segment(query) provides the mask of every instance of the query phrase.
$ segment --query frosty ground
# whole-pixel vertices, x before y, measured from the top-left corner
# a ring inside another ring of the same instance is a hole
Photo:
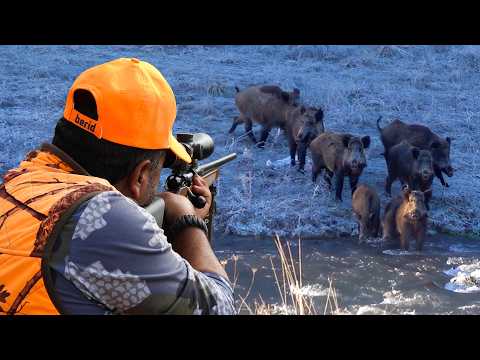
[[[281,236],[324,237],[348,236],[357,231],[352,214],[348,182],[344,186],[344,203],[338,204],[321,179],[316,185],[310,179],[311,160],[307,160],[306,175],[301,174],[287,164],[288,150],[285,134],[273,130],[264,150],[256,149],[239,126],[233,136],[227,134],[233,117],[238,114],[234,104],[235,85],[242,88],[252,84],[276,84],[287,90],[297,87],[301,90],[303,103],[322,107],[325,112],[325,125],[328,130],[372,136],[372,145],[368,152],[368,165],[359,181],[372,185],[380,193],[383,209],[388,200],[384,193],[385,163],[381,153],[383,149],[374,122],[381,114],[384,124],[397,117],[407,122],[424,124],[440,135],[453,137],[451,159],[456,173],[448,180],[450,188],[443,188],[435,179],[430,214],[431,231],[480,235],[480,217],[478,212],[480,176],[479,128],[480,48],[472,46],[172,46],[2,46],[0,50],[0,124],[2,132],[0,167],[1,173],[15,166],[27,152],[42,142],[51,140],[55,123],[61,115],[67,91],[76,76],[89,67],[119,57],[136,57],[154,64],[163,73],[175,92],[178,106],[178,115],[174,131],[206,132],[214,138],[217,147],[211,160],[231,152],[237,152],[239,158],[222,169],[218,190],[216,229],[221,233],[254,236],[269,236],[276,232]],[[399,192],[399,184],[395,183],[394,193]]]

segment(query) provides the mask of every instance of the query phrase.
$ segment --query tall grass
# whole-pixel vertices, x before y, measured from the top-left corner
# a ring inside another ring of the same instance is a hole
[[[254,315],[314,315],[339,314],[340,310],[338,305],[337,294],[333,284],[333,280],[329,279],[329,286],[327,295],[324,306],[320,306],[316,304],[311,296],[308,296],[303,290],[303,283],[302,254],[301,239],[298,240],[298,251],[297,258],[295,260],[289,240],[284,245],[277,234],[275,234],[274,241],[280,262],[278,270],[271,255],[269,259],[274,279],[272,286],[277,288],[280,299],[280,303],[271,304],[264,301],[263,297],[260,295],[249,304],[248,300],[255,281],[255,276],[257,272],[256,268],[250,267],[252,274],[249,286],[244,295],[239,294],[238,283],[239,274],[237,265],[239,257],[235,255],[230,258],[233,264],[232,284],[236,295],[240,303],[237,309],[238,314],[245,310],[247,314]],[[226,266],[228,260],[224,260],[223,265]]]

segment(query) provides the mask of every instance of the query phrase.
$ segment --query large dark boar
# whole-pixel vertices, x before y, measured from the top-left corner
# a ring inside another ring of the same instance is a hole
[[[385,151],[384,155],[387,156],[390,149],[394,146],[405,140],[409,142],[410,144],[423,150],[427,150],[431,151],[434,164],[434,173],[440,180],[443,186],[449,186],[444,179],[442,173],[445,173],[448,177],[452,177],[454,172],[450,160],[450,152],[451,138],[447,137],[444,139],[434,133],[426,126],[414,124],[410,125],[406,124],[399,120],[394,120],[387,126],[382,129],[380,125],[381,116],[377,121],[377,128],[380,132],[381,138]]]
[[[331,177],[335,174],[336,192],[336,196],[337,200],[342,201],[342,193],[345,175],[349,177],[352,194],[355,190],[360,176],[363,170],[367,165],[365,150],[370,144],[370,136],[365,136],[361,138],[348,134],[340,134],[329,132],[324,132],[312,141],[309,147],[312,155],[312,181],[315,182],[318,175],[324,168],[326,172],[325,180],[331,185]]]
[[[291,165],[295,167],[295,156],[298,155],[299,165],[299,171],[303,172],[306,158],[306,151],[312,140],[316,138],[320,134],[324,132],[324,121],[323,123],[324,114],[321,108],[317,109],[316,107],[307,107],[302,106],[296,108],[288,113],[287,119],[286,130],[287,133],[291,160]]]
[[[389,241],[400,242],[400,247],[405,250],[409,249],[410,240],[415,239],[417,251],[421,251],[426,233],[428,213],[425,204],[425,196],[430,190],[424,192],[416,190],[411,190],[406,184],[402,189],[402,195],[395,198],[387,205],[384,216],[383,225],[383,241]]]
[[[376,191],[369,186],[364,184],[360,184],[353,193],[352,198],[352,208],[358,222],[359,228],[359,243],[363,242],[366,238],[373,237],[378,237],[380,229],[380,200]]]
[[[408,185],[410,189],[424,191],[431,189],[434,175],[433,162],[431,152],[427,150],[422,150],[413,146],[406,141],[402,142],[392,147],[385,156],[388,170],[385,187],[386,193],[391,196],[391,190],[392,184],[395,180],[399,179],[403,185]],[[431,191],[425,200],[427,209],[429,210],[429,203],[431,196]]]
[[[237,93],[235,97],[235,103],[241,114],[233,119],[233,123],[228,133],[233,133],[240,123],[245,123],[245,130],[254,143],[256,143],[259,147],[263,147],[272,128],[276,127],[284,129],[286,125],[288,112],[297,107],[300,96],[300,91],[296,88],[291,92],[286,92],[277,86],[270,85],[256,86],[249,87],[241,91],[236,87]],[[252,129],[253,120],[262,125],[262,130],[260,140],[258,144]]]

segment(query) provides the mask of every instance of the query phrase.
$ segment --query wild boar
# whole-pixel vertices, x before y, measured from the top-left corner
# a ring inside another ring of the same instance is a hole
[[[244,123],[246,132],[255,144],[259,147],[263,148],[270,132],[273,127],[285,129],[288,112],[292,110],[298,106],[300,95],[299,89],[294,88],[292,92],[286,92],[277,86],[269,85],[263,86],[255,86],[249,87],[241,91],[236,87],[237,93],[235,97],[235,103],[240,112],[239,116],[235,117],[228,133],[233,133],[239,124]],[[253,120],[262,125],[262,131],[258,144],[252,129]]]
[[[327,169],[325,179],[331,187],[331,177],[335,174],[336,192],[336,199],[342,202],[342,193],[345,175],[349,177],[352,195],[355,190],[360,176],[363,170],[367,165],[365,150],[370,146],[370,136],[365,136],[361,138],[348,134],[341,134],[329,132],[324,132],[312,141],[309,147],[312,155],[312,181],[315,182],[318,175],[323,169]]]
[[[442,173],[445,173],[448,177],[452,177],[454,173],[450,160],[450,148],[452,139],[449,136],[444,139],[434,133],[427,127],[422,125],[414,124],[409,125],[397,119],[391,122],[390,124],[383,128],[380,127],[381,116],[377,121],[377,128],[380,133],[382,142],[385,149],[384,155],[387,156],[391,147],[398,144],[404,140],[408,141],[412,145],[420,149],[431,151],[434,165],[434,173],[439,179],[444,187],[449,187],[448,183],[444,179]]]
[[[352,196],[352,208],[359,225],[359,244],[369,237],[378,237],[380,229],[380,200],[378,195],[374,189],[369,186],[364,184],[357,185],[357,187]]]
[[[404,140],[400,143],[390,148],[386,157],[388,173],[385,186],[386,193],[391,196],[391,191],[392,183],[398,179],[401,181],[402,185],[408,185],[410,189],[425,191],[431,189],[434,175],[433,162],[431,152],[427,150],[422,150],[413,146]],[[429,203],[432,192],[424,199],[428,211],[429,209]]]
[[[410,240],[415,239],[417,252],[422,250],[426,232],[427,224],[428,212],[425,205],[425,195],[432,190],[425,191],[411,190],[406,184],[402,189],[402,194],[389,202],[385,210],[383,224],[383,240],[387,242],[393,241],[396,242],[400,241],[400,247],[405,250],[409,249]]]
[[[316,138],[320,134],[324,132],[324,121],[323,123],[324,114],[322,108],[300,106],[296,108],[288,113],[286,127],[291,159],[291,165],[295,167],[295,156],[298,155],[299,165],[298,171],[302,171],[303,173],[306,159],[306,151],[312,140]]]

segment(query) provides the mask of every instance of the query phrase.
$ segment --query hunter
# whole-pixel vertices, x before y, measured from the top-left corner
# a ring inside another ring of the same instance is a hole
[[[88,69],[79,75],[68,92],[63,116],[56,125],[53,140],[30,152],[17,168],[7,171],[0,187],[0,314],[235,314],[233,290],[226,273],[209,244],[205,219],[208,215],[212,197],[207,184],[201,177],[195,177],[192,191],[208,200],[204,208],[196,210],[186,197],[167,192],[157,193],[161,170],[178,158],[188,163],[192,161],[185,149],[173,136],[172,129],[176,116],[176,101],[171,87],[158,70],[149,63],[133,58],[120,58]],[[163,198],[165,205],[163,230],[144,208],[157,196]]]

